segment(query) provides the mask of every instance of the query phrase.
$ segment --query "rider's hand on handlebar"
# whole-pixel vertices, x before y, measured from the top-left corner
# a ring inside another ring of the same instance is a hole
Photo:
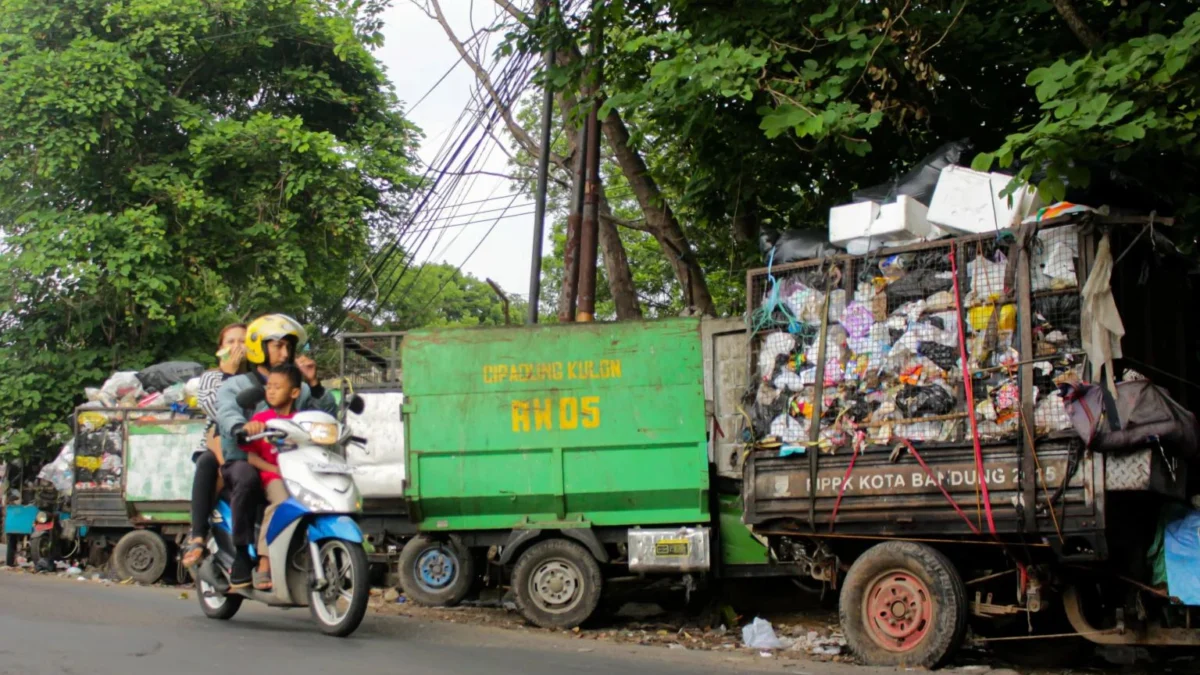
[[[251,421],[244,424],[242,431],[247,436],[253,436],[261,433],[267,429],[265,423],[258,421]]]

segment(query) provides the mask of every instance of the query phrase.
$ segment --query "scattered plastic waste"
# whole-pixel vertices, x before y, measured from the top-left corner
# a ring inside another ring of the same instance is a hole
[[[742,628],[743,641],[747,647],[754,649],[762,649],[767,650],[784,648],[784,645],[777,636],[770,622],[756,616],[753,622]]]

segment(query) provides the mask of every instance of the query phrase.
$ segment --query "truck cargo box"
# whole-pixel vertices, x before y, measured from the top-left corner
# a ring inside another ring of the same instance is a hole
[[[694,319],[674,319],[646,322],[553,325],[473,330],[425,330],[408,333],[403,344],[408,485],[406,495],[421,529],[441,531],[546,527],[683,524],[707,521],[709,483],[700,322]]]

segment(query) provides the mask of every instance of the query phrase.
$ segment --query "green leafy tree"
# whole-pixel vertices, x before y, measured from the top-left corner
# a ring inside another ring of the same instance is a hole
[[[0,290],[0,454],[49,453],[84,386],[100,382],[114,369],[138,368],[163,358],[192,358],[211,363],[212,341],[221,322],[266,311],[287,311],[311,321],[339,303],[350,271],[362,265],[372,226],[402,216],[417,132],[405,119],[371,48],[379,44],[378,2],[293,0],[0,0]]]
[[[396,280],[396,275],[403,274],[390,298],[370,308],[376,315],[375,325],[382,326],[381,330],[398,331],[424,327],[468,327],[505,325],[506,318],[502,301],[490,284],[462,271],[456,266],[446,263],[428,263],[403,270],[399,265],[379,275],[380,287],[386,287]],[[526,303],[523,298],[509,294],[509,314],[507,319],[514,324],[524,323]]]
[[[595,18],[585,10],[563,13],[556,1],[550,21],[518,16],[512,24],[513,48],[536,54],[548,44],[569,51],[587,43],[595,19],[603,23],[603,57],[562,58],[547,80],[564,91],[583,91],[589,69],[603,69],[603,112],[618,115],[630,129],[630,140],[684,229],[705,274],[719,312],[741,311],[741,270],[761,262],[755,244],[761,231],[795,228],[824,229],[830,207],[847,201],[854,190],[887,181],[945,142],[967,138],[982,154],[975,166],[999,165],[1038,185],[1048,199],[1066,198],[1188,217],[1200,211],[1193,187],[1200,175],[1197,123],[1200,112],[1197,37],[1200,3],[1099,0],[751,0],[716,4],[705,0],[626,0],[602,4]]]

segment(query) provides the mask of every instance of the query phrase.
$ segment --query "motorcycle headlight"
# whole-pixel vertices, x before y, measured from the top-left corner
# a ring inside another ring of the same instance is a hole
[[[46,524],[49,520],[49,514],[43,511],[39,511],[36,516],[36,524]]]
[[[332,505],[328,503],[325,499],[313,492],[306,489],[298,483],[287,479],[286,484],[289,491],[293,497],[311,511],[316,512],[328,512],[334,510]]]
[[[338,441],[338,425],[330,423],[308,423],[306,429],[312,442],[319,445],[336,445]]]

